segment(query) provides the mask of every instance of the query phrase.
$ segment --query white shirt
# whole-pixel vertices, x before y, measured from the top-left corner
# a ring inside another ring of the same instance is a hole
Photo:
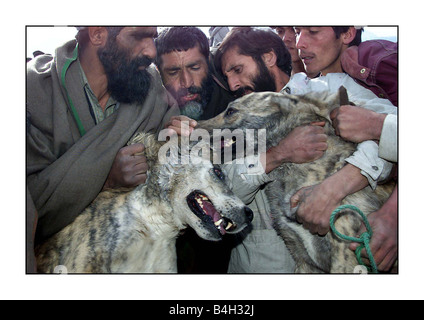
[[[390,114],[397,115],[397,109],[389,100],[379,98],[371,91],[356,83],[348,74],[342,73],[329,73],[328,75],[313,79],[309,79],[304,73],[296,73],[281,91],[281,93],[288,93],[298,95],[319,91],[329,91],[335,93],[339,90],[340,86],[344,86],[348,93],[349,101],[353,102],[354,104],[379,113]],[[390,174],[393,164],[379,157],[379,145],[373,141],[365,141],[358,144],[356,151],[348,158],[345,161],[361,169],[361,173],[367,178],[371,187],[375,188],[378,182],[386,180]]]

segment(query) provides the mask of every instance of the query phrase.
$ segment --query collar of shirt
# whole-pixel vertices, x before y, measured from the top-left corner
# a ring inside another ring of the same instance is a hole
[[[96,124],[100,123],[102,121],[116,111],[119,107],[119,102],[114,99],[110,97],[107,102],[104,112],[97,98],[91,88],[84,72],[81,65],[78,61],[80,67],[82,79],[86,96],[90,106],[90,112]]]

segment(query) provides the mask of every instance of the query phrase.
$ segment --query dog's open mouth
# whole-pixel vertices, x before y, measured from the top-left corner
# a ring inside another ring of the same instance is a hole
[[[236,229],[236,223],[229,219],[223,216],[217,211],[212,203],[207,196],[203,193],[199,191],[194,191],[188,195],[187,200],[188,205],[193,212],[205,223],[210,226],[214,226],[223,236],[226,232],[230,232]]]

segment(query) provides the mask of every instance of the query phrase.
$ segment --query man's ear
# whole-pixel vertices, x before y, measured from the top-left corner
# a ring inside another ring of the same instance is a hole
[[[106,43],[107,39],[108,33],[105,27],[88,27],[88,31],[90,42],[91,42],[93,46],[102,46]]]
[[[274,51],[272,49],[270,52],[262,54],[262,59],[265,64],[267,67],[271,67],[275,65],[277,60],[277,57]]]
[[[349,27],[349,30],[348,28],[347,32],[341,34],[341,38],[343,42],[343,44],[348,45],[353,41],[356,35],[357,30],[353,27]]]

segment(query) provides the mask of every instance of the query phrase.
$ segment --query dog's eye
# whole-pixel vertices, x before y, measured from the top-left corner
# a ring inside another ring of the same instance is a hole
[[[239,110],[237,110],[233,108],[230,108],[226,111],[225,116],[230,116],[238,111]]]
[[[224,180],[225,178],[225,177],[223,173],[219,167],[214,167],[213,170],[214,174],[221,180]]]

